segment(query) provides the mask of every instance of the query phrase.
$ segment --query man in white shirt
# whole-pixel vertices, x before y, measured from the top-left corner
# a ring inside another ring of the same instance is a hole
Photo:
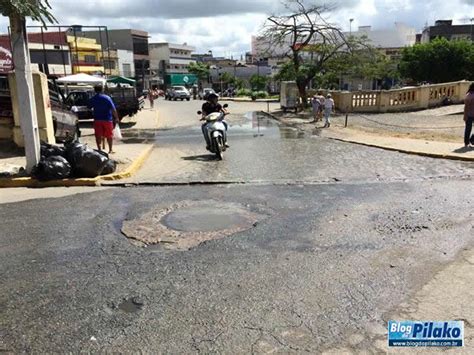
[[[335,103],[333,99],[331,94],[328,94],[324,105],[324,113],[325,123],[324,128],[329,128],[331,123],[330,124],[330,119],[331,113],[335,112]]]

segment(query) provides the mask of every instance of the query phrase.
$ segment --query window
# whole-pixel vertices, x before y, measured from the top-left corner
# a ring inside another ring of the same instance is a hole
[[[130,77],[132,76],[131,65],[132,64],[124,64],[122,65],[123,71],[122,75],[126,77]]]
[[[147,55],[149,54],[148,47],[148,40],[144,38],[134,36],[133,39],[133,50],[134,54],[143,55]]]
[[[104,60],[104,68],[110,70],[112,70],[116,69],[116,65],[115,61],[109,60]]]
[[[84,55],[84,61],[87,63],[97,63],[97,60],[95,55]]]

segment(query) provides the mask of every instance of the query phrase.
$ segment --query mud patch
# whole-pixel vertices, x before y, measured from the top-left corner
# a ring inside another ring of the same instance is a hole
[[[221,239],[252,228],[260,221],[269,215],[265,212],[257,210],[235,203],[229,203],[207,200],[205,201],[183,201],[165,208],[157,208],[133,220],[124,221],[121,231],[129,239],[143,243],[147,246],[160,246],[160,248],[175,250],[188,250],[206,241]]]

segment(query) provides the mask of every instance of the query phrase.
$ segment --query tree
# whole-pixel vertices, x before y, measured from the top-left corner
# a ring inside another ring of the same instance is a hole
[[[438,38],[431,42],[424,44],[418,44],[412,47],[404,48],[400,64],[400,72],[403,77],[418,82],[426,81],[436,83],[448,82],[462,80],[470,80],[474,79],[474,44],[470,41],[449,41],[444,38]]]
[[[13,15],[19,15],[23,17],[30,17],[34,20],[40,22],[47,28],[47,23],[53,23],[57,21],[50,11],[51,7],[48,0],[38,0],[34,1],[30,0],[0,0],[0,11],[3,16],[9,17]]]
[[[266,90],[266,86],[268,81],[267,77],[258,75],[259,74],[255,74],[251,76],[249,80],[252,90],[257,91],[262,91]]]
[[[189,73],[196,75],[200,80],[208,80],[210,73],[210,68],[204,64],[203,63],[195,62],[196,63],[192,62],[188,65],[188,69]]]
[[[338,82],[342,76],[355,79],[364,79],[381,81],[384,79],[396,79],[399,77],[398,68],[398,63],[389,58],[378,49],[370,45],[366,37],[355,38],[354,36],[347,39],[350,51],[340,51],[325,63],[323,73],[319,77],[322,81],[324,87],[325,81],[324,79],[328,79],[333,84],[335,78]]]
[[[17,96],[19,99],[19,111],[21,126],[24,138],[26,162],[26,170],[30,173],[35,165],[39,162],[40,152],[39,136],[33,88],[33,80],[30,68],[31,65],[29,55],[26,38],[26,17],[30,17],[34,20],[42,22],[45,27],[47,22],[56,22],[55,18],[50,12],[51,8],[47,0],[0,0],[0,11],[3,16],[8,16],[10,20],[12,49],[17,89]]]
[[[334,8],[327,5],[306,5],[304,0],[286,0],[286,9],[289,14],[269,17],[263,29],[262,37],[267,38],[269,47],[283,48],[287,57],[291,59],[291,63],[288,68],[294,76],[303,102],[303,106],[307,107],[307,86],[316,75],[322,71],[326,62],[348,45],[344,35],[338,27],[329,23],[325,18],[325,14]]]

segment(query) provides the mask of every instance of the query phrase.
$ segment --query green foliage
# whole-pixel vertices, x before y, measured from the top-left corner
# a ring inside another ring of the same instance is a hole
[[[239,97],[250,97],[252,95],[252,91],[248,89],[244,89],[240,88],[242,89],[237,90],[236,95]]]
[[[255,74],[251,76],[249,81],[251,86],[252,90],[257,91],[262,91],[266,89],[267,81],[269,80],[264,76],[262,76]]]
[[[46,27],[48,22],[53,23],[57,22],[55,18],[50,11],[51,7],[49,4],[48,0],[0,0],[0,11],[3,16],[19,15],[23,17],[29,17],[33,20],[40,22]]]
[[[220,79],[223,83],[227,83],[229,84],[233,82],[235,78],[234,76],[227,72],[223,72],[220,77]]]
[[[245,87],[245,82],[244,80],[240,78],[234,77],[233,86],[237,89],[241,89]]]
[[[418,82],[426,81],[436,83],[448,82],[462,80],[470,80],[474,79],[474,44],[469,41],[449,41],[443,38],[439,38],[429,43],[416,45],[403,50],[400,65],[400,71],[403,77]]]
[[[192,62],[188,65],[188,69],[189,73],[196,75],[200,80],[204,80],[208,79],[210,72],[210,68],[202,63],[196,62],[197,63]]]
[[[251,95],[252,98],[261,99],[265,99],[269,97],[269,94],[265,91],[253,91]]]

